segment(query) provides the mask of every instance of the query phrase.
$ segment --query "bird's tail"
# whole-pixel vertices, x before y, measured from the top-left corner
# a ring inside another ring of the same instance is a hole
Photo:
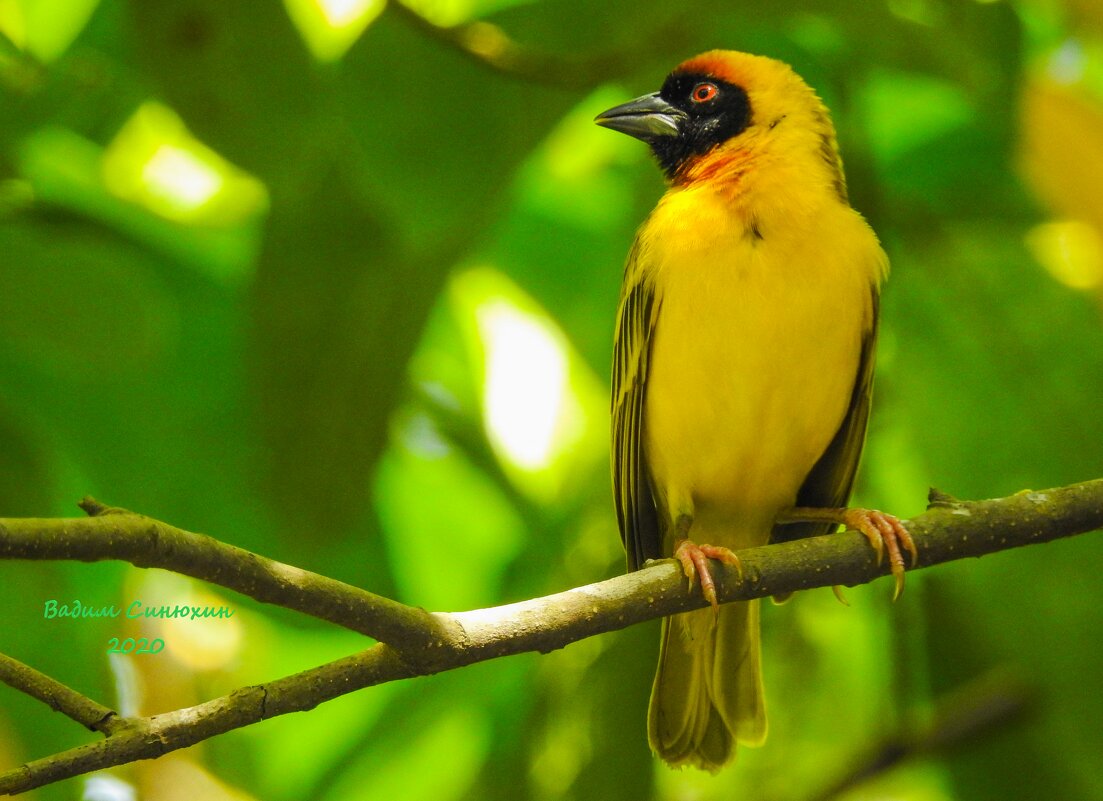
[[[720,607],[717,614],[708,608],[678,615],[664,620],[660,657],[650,701],[648,729],[651,748],[672,767],[688,765],[715,772],[733,757],[735,742],[758,746],[765,739],[767,728],[760,663],[759,600],[731,603]]]

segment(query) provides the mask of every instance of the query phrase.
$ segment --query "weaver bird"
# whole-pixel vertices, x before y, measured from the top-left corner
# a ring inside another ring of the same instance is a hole
[[[649,739],[652,749],[670,765],[717,770],[732,758],[736,743],[761,744],[767,730],[760,665],[758,600],[718,606],[707,558],[739,565],[733,550],[833,531],[840,523],[861,530],[880,555],[887,551],[899,592],[903,582],[903,549],[916,556],[915,547],[899,520],[877,511],[844,508],[853,484],[869,416],[880,285],[888,270],[888,260],[869,224],[850,207],[833,125],[822,101],[789,66],[767,57],[715,50],[683,62],[667,77],[660,91],[610,109],[595,122],[648,143],[670,186],[639,231],[627,260],[617,319],[612,382],[612,441],[614,496],[630,569],[673,554],[713,606],[664,620],[660,658],[649,707]]]

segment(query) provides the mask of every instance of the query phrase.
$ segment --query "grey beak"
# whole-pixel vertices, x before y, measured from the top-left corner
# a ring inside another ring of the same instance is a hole
[[[680,135],[680,124],[687,118],[686,114],[661,98],[658,93],[652,93],[607,110],[598,115],[594,121],[598,125],[627,134],[641,140],[648,142],[664,137]]]

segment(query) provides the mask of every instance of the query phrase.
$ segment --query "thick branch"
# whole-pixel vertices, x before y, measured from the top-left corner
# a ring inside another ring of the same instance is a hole
[[[688,593],[679,566],[666,559],[637,572],[542,598],[484,610],[434,615],[435,635],[418,648],[407,643],[401,654],[384,643],[358,654],[262,685],[244,688],[194,707],[148,718],[131,719],[105,740],[36,761],[0,775],[0,793],[12,794],[90,771],[160,755],[261,720],[310,708],[346,693],[388,681],[439,672],[498,657],[529,651],[547,652],[592,635],[626,627],[634,623],[704,606],[698,590]],[[1103,479],[1059,489],[1022,493],[1003,499],[965,503],[934,494],[930,510],[907,523],[920,550],[919,568],[1083,533],[1103,527]],[[722,601],[742,600],[836,584],[857,585],[887,573],[887,565],[877,565],[864,536],[850,532],[740,551],[744,577],[719,564],[712,565]],[[116,541],[132,534],[116,527],[92,530],[111,535],[99,542],[67,532],[66,527],[89,521],[0,521],[0,555],[19,558],[125,558],[139,565],[175,568],[176,554],[163,548],[158,536],[148,534],[125,548]],[[262,557],[211,541],[203,552],[208,559],[201,571],[187,573],[236,588],[247,585],[233,561],[255,562]],[[337,618],[333,601],[313,597],[331,591],[330,580],[308,574],[312,580],[298,583],[291,594],[303,611],[320,608]],[[377,611],[376,597],[335,582],[351,616],[363,614],[360,604]],[[78,548],[74,554],[57,543],[42,544],[43,530]],[[265,560],[267,570],[279,576],[296,569]],[[146,529],[187,534],[142,517]],[[177,538],[179,547],[189,547],[189,536]],[[139,552],[139,543],[151,548],[153,553]]]

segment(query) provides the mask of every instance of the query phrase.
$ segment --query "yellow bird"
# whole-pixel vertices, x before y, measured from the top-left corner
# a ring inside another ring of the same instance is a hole
[[[768,732],[760,671],[759,601],[718,606],[706,558],[739,564],[733,550],[832,531],[841,523],[862,531],[880,555],[887,550],[899,593],[903,583],[903,548],[916,557],[915,546],[897,518],[876,511],[846,508],[869,417],[880,285],[888,271],[888,260],[869,224],[850,206],[833,124],[822,101],[788,65],[768,58],[731,51],[711,51],[682,63],[666,79],[661,90],[603,112],[595,122],[648,143],[670,186],[641,228],[627,259],[616,327],[612,384],[613,491],[630,570],[650,559],[678,557],[692,586],[696,578],[713,607],[664,620],[660,660],[649,706],[650,747],[667,763],[716,771],[733,757],[736,743],[760,744]]]

